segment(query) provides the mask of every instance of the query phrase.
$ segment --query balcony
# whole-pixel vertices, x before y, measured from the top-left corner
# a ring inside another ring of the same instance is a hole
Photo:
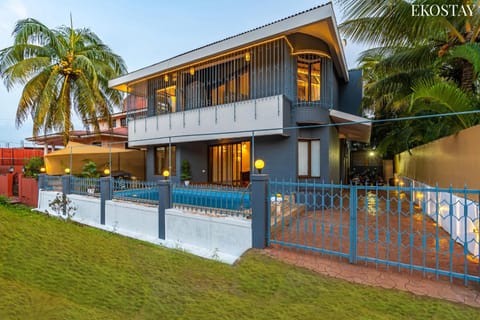
[[[219,139],[251,137],[253,130],[255,136],[272,135],[284,135],[283,127],[288,126],[290,122],[290,103],[281,95],[227,104],[153,116],[129,121],[128,129],[129,147],[175,143],[201,141]]]

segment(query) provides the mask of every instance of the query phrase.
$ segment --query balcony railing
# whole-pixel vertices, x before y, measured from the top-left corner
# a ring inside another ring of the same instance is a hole
[[[290,102],[281,95],[232,103],[227,104],[153,116],[134,120],[129,122],[129,146],[153,145],[160,144],[207,140],[243,137],[250,137],[255,130],[255,135],[264,135],[283,134],[283,128],[290,123]]]

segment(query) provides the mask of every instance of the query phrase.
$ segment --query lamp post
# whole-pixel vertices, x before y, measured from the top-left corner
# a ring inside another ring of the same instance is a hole
[[[254,164],[254,165],[258,172],[258,174],[261,174],[263,167],[264,169],[265,164],[264,160],[261,159],[257,159]]]

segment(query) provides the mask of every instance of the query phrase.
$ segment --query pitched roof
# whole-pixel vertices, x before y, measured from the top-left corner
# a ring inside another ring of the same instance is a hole
[[[205,45],[170,58],[134,71],[122,76],[109,80],[109,86],[121,90],[124,85],[155,75],[168,70],[180,67],[221,53],[280,35],[284,34],[289,31],[303,27],[324,20],[330,20],[333,31],[332,37],[338,44],[337,61],[342,74],[345,79],[348,79],[348,75],[344,53],[337,27],[334,13],[332,3],[330,2],[312,8],[289,16],[264,25],[218,41]]]

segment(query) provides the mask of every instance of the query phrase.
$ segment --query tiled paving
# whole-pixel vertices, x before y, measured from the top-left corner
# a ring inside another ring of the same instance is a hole
[[[418,274],[411,274],[407,271],[399,273],[395,270],[379,270],[371,266],[365,266],[360,264],[354,265],[350,264],[346,261],[339,261],[336,259],[318,255],[310,252],[306,253],[300,250],[288,249],[278,246],[273,246],[263,251],[265,254],[288,263],[303,267],[327,276],[343,279],[355,283],[405,291],[418,295],[422,295],[447,300],[456,303],[463,303],[475,307],[480,308],[480,286],[474,286],[466,287],[457,283],[451,283],[445,279],[436,280],[425,278]]]
[[[281,203],[272,208],[270,239],[285,245],[275,244],[265,250],[267,254],[287,262],[307,268],[326,275],[347,280],[352,282],[405,291],[480,307],[480,285],[470,280],[466,288],[463,280],[436,275],[435,270],[480,276],[480,268],[478,259],[465,252],[464,247],[451,239],[449,234],[423,213],[420,207],[411,205],[407,196],[393,192],[389,195],[390,205],[385,204],[386,194],[381,194],[376,196],[370,192],[360,195],[358,199],[356,245],[357,255],[371,260],[368,264],[360,260],[355,264],[350,264],[347,258],[339,258],[338,255],[350,256],[350,210],[348,193],[335,193],[334,205],[322,210],[290,210]],[[430,272],[410,270],[410,264],[419,268],[430,268]],[[401,269],[393,266],[387,267],[388,262],[406,267]],[[315,251],[307,251],[299,248],[308,248]],[[317,250],[325,250],[323,255]],[[344,202],[339,205],[340,197]],[[327,253],[335,255],[330,257]]]

